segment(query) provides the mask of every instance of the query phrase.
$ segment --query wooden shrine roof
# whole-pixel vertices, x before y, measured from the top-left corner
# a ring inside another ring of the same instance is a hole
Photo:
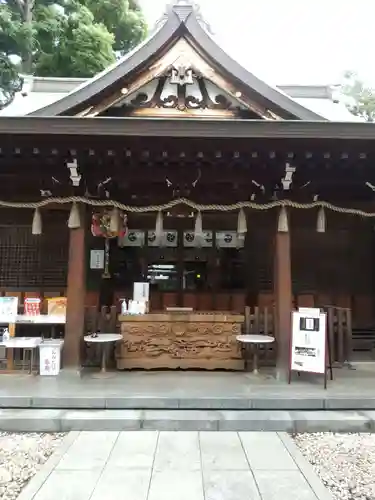
[[[179,42],[187,43],[202,63],[202,61],[212,69],[211,74],[221,78],[224,85],[234,91],[230,94],[243,96],[243,101],[254,104],[264,110],[264,114],[269,114],[277,119],[324,120],[323,117],[306,108],[282,92],[268,85],[241,66],[221,49],[205,29],[194,6],[189,3],[185,4],[178,3],[170,6],[166,17],[159,28],[144,42],[109,68],[97,75],[57,101],[31,113],[32,116],[54,116],[61,115],[70,116],[79,114],[92,107],[104,102],[122,89],[134,86],[136,81],[160,67],[160,60]]]

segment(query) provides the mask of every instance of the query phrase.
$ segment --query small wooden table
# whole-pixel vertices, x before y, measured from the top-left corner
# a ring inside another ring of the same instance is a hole
[[[251,345],[254,346],[253,353],[253,368],[252,372],[255,374],[258,374],[258,346],[263,344],[272,343],[276,340],[274,337],[266,335],[257,335],[249,334],[247,335],[240,335],[236,337],[236,340],[241,343],[246,351],[246,348]],[[248,364],[246,362],[245,366]]]
[[[106,377],[109,375],[106,369],[106,343],[116,342],[123,339],[121,334],[106,333],[102,333],[95,336],[90,335],[84,336],[84,341],[88,343],[98,343],[103,344],[102,348],[101,367],[100,373],[96,375],[99,376]]]

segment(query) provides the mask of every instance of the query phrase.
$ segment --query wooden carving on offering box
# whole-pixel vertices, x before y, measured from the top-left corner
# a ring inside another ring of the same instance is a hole
[[[121,369],[142,368],[146,369],[159,368],[186,368],[242,370],[244,366],[235,336],[241,333],[242,316],[233,314],[226,315],[214,314],[186,314],[182,315],[166,314],[151,314],[141,317],[120,317],[123,340],[117,352],[117,367]]]

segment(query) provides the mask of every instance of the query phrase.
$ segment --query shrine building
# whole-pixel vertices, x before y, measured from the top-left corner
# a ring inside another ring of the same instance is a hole
[[[242,330],[275,335],[276,341],[270,356],[282,375],[288,363],[292,310],[298,306],[332,308],[332,321],[346,326],[333,340],[336,360],[345,361],[362,335],[375,329],[375,169],[375,125],[358,121],[335,97],[335,90],[328,86],[269,86],[235,61],[218,46],[198,12],[188,1],[172,4],[149,37],[134,50],[91,79],[31,78],[11,105],[0,113],[0,287],[2,296],[37,297],[67,297],[64,355],[64,367],[79,368],[82,364],[82,338],[89,329],[88,311],[101,311],[115,319],[111,327],[122,333],[125,341],[116,358],[117,368],[244,369],[235,334]],[[150,282],[149,312],[141,319],[123,318],[120,301],[132,297],[134,283]]]

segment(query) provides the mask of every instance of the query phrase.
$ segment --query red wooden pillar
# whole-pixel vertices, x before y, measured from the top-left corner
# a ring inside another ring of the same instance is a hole
[[[277,355],[276,372],[277,378],[281,380],[287,380],[290,350],[290,344],[291,330],[292,326],[291,322],[292,300],[292,280],[289,224],[287,210],[283,208],[280,212],[278,222],[275,238],[274,273],[275,322],[275,332],[278,345]]]
[[[80,346],[82,337],[84,330],[84,312],[86,288],[85,230],[84,217],[84,210],[81,210],[81,227],[74,229],[70,229],[69,255],[68,268],[67,291],[67,306],[66,321],[63,357],[64,367],[69,368],[80,369],[81,364],[80,355]]]

